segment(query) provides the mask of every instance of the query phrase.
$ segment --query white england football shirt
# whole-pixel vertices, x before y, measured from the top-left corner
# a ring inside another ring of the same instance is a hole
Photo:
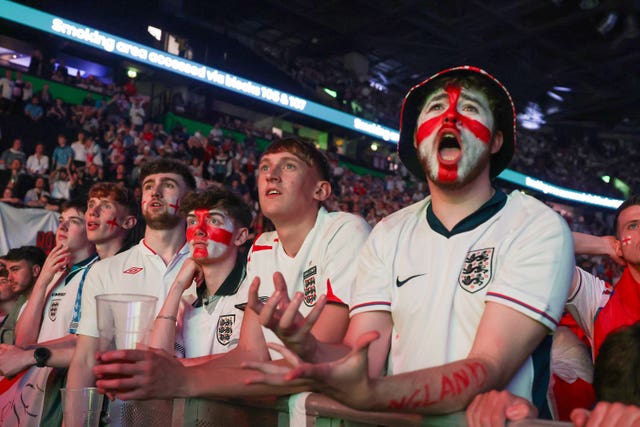
[[[349,305],[351,300],[351,288],[355,280],[358,254],[369,233],[370,227],[361,217],[345,212],[327,212],[324,208],[320,208],[314,226],[309,232],[295,257],[288,256],[279,241],[277,232],[264,233],[258,236],[251,249],[247,265],[247,277],[238,293],[246,298],[249,284],[256,276],[260,278],[259,296],[266,299],[274,293],[273,272],[281,272],[284,276],[290,299],[297,292],[303,292],[304,298],[299,311],[305,316],[311,311],[320,295],[326,294],[328,302]],[[280,342],[270,330],[263,328],[267,342]],[[277,352],[272,352],[272,357],[282,358]]]
[[[573,242],[569,229],[562,218],[539,201],[515,191],[508,197],[497,191],[493,198],[449,233],[432,213],[428,222],[429,198],[401,210],[382,220],[374,229],[361,253],[356,284],[351,303],[351,316],[367,311],[390,311],[394,323],[389,364],[389,373],[400,373],[441,365],[467,357],[487,301],[503,304],[543,324],[550,330],[554,330],[563,311],[573,271]],[[534,375],[534,364],[531,356],[509,384],[509,390],[531,400]]]
[[[604,281],[578,267],[574,267],[577,278],[577,284],[576,289],[567,302],[566,308],[572,315],[578,324],[584,331],[591,344],[593,357],[593,343],[595,319],[599,310],[605,306],[611,297],[614,288]]]
[[[99,337],[97,323],[96,296],[102,294],[124,293],[150,295],[159,298],[156,304],[155,315],[159,312],[174,280],[184,261],[190,255],[187,243],[181,248],[168,265],[165,264],[161,257],[145,244],[143,239],[139,244],[126,251],[98,262],[93,266],[87,275],[82,297],[82,314],[77,333],[88,336]]]
[[[86,281],[87,268],[91,268],[92,264],[97,260],[97,256],[92,256],[74,265],[66,278],[60,281],[50,293],[44,308],[43,316],[37,342],[43,342],[64,337],[70,333],[70,329],[74,313],[78,291],[81,284],[84,288],[83,279]],[[52,281],[54,283],[58,280],[59,274],[56,274]]]
[[[182,308],[179,314],[178,322],[177,345],[183,347],[183,357],[190,358],[227,352],[236,347],[238,343],[243,315],[243,311],[234,306],[246,301],[246,295],[240,296],[236,294],[245,275],[244,261],[239,261],[214,296],[204,297],[200,295],[196,298],[192,296],[183,297],[181,302]]]

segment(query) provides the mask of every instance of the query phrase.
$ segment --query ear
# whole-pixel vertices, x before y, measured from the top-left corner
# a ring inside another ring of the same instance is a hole
[[[329,182],[327,181],[318,181],[314,193],[314,199],[319,201],[321,202],[327,199],[331,194],[331,186]]]
[[[130,229],[134,228],[137,223],[137,218],[132,215],[128,215],[130,216],[126,216],[122,222],[122,223],[121,227],[126,230],[130,230]]]
[[[34,278],[37,278],[39,275],[41,271],[41,266],[36,264],[35,263],[32,267],[32,274]]]
[[[240,228],[239,231],[234,240],[233,243],[236,247],[240,247],[242,245],[247,241],[249,234],[248,228]]]
[[[496,131],[493,136],[491,144],[491,154],[494,154],[498,152],[501,148],[503,144],[504,140],[502,131]]]
[[[614,246],[615,252],[618,257],[624,258],[622,251],[622,244],[620,240],[616,237],[614,244]]]

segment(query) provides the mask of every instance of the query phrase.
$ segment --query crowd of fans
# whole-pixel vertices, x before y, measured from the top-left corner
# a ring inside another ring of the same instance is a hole
[[[254,209],[254,232],[262,232],[269,226],[259,213],[255,182],[255,174],[260,152],[256,143],[258,139],[271,140],[275,135],[256,128],[250,121],[220,115],[207,135],[199,131],[191,135],[180,124],[171,129],[149,119],[145,107],[149,97],[139,94],[133,80],[122,86],[104,85],[90,75],[86,78],[68,76],[62,81],[88,90],[86,96],[79,105],[68,105],[52,95],[47,84],[37,93],[27,89],[30,83],[25,83],[21,72],[7,71],[0,83],[0,112],[6,115],[24,115],[30,121],[44,121],[58,126],[59,134],[46,134],[42,141],[31,141],[33,152],[24,152],[21,138],[4,142],[11,145],[0,154],[0,187],[3,191],[1,201],[17,206],[33,207],[57,210],[63,201],[83,197],[93,184],[103,180],[114,181],[133,190],[138,194],[137,178],[142,164],[157,157],[169,157],[181,160],[189,165],[200,187],[226,186],[244,198]],[[513,165],[515,169],[556,183],[574,182],[570,187],[621,197],[592,173],[578,173],[575,168],[606,168],[605,161],[618,158],[626,148],[623,144],[600,146],[607,151],[608,156],[596,156],[592,145],[582,141],[562,142],[555,137],[541,138],[521,132]],[[358,213],[372,226],[387,215],[424,197],[427,190],[425,184],[414,181],[403,167],[383,177],[356,174],[333,153],[328,153],[333,171],[333,194],[326,204],[329,209]],[[585,210],[570,212],[559,209],[574,230],[600,235],[610,233],[611,217],[606,212]],[[617,266],[605,259],[596,261],[585,259],[582,265],[599,276],[612,280],[619,272]],[[64,73],[63,61],[53,70],[51,79],[58,80],[55,75]],[[636,177],[621,177],[633,183]],[[305,79],[314,74],[307,70]],[[633,151],[625,156],[638,155]]]

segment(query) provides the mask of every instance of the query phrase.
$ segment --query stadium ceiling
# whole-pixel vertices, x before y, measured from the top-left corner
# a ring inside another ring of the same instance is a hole
[[[19,1],[24,4],[125,36],[137,30],[140,40],[148,23],[184,36],[194,50],[194,60],[209,61],[224,70],[224,65],[215,61],[223,54],[226,61],[231,52],[218,46],[224,40],[231,40],[259,59],[284,69],[300,57],[342,65],[345,55],[356,53],[367,59],[367,77],[385,85],[392,94],[403,94],[412,85],[440,70],[454,65],[469,64],[481,66],[496,75],[510,89],[520,112],[530,102],[535,102],[546,112],[548,124],[598,131],[640,140],[640,1],[636,0],[263,0],[256,1],[166,0],[155,3],[135,0],[102,2],[67,0]],[[260,67],[254,67],[252,78],[260,80]],[[399,112],[400,97],[395,98],[396,104]]]

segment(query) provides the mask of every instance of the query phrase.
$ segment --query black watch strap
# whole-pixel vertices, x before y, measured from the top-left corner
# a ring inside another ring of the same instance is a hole
[[[48,348],[44,347],[37,347],[34,351],[34,358],[36,361],[36,365],[34,366],[41,367],[45,367],[47,362],[51,356],[51,352]]]

